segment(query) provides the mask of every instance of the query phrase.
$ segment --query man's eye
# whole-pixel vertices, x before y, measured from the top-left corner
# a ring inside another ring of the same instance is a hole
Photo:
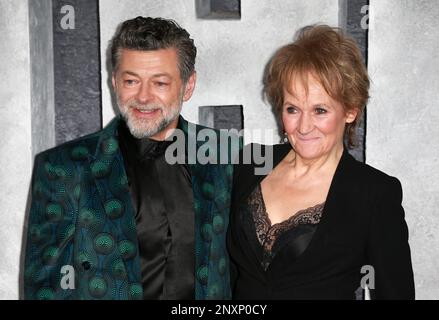
[[[128,80],[124,80],[124,82],[125,84],[130,86],[135,84],[136,82],[136,80],[130,79],[126,79]]]
[[[164,87],[170,85],[168,83],[164,82],[156,82],[156,85],[160,87]]]

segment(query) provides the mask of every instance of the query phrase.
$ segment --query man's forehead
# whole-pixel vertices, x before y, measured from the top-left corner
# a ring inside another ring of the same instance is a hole
[[[121,58],[126,57],[140,56],[149,57],[160,56],[166,58],[178,58],[177,49],[173,47],[168,48],[152,50],[144,50],[125,48],[121,48],[119,53]]]
[[[150,76],[157,78],[161,77],[165,77],[172,78],[172,75],[170,73],[166,72],[160,72],[152,75]],[[137,72],[129,70],[122,70],[121,73],[123,75],[127,75],[136,76],[140,75]]]
[[[178,65],[178,58],[176,50],[172,48],[167,49],[151,50],[143,50],[121,49],[118,69],[117,72],[130,74],[137,73],[144,71],[152,72],[155,75],[175,77],[174,72],[179,72]]]

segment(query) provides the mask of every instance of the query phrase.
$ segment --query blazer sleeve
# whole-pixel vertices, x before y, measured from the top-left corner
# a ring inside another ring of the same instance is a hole
[[[368,252],[370,261],[375,273],[375,278],[374,289],[370,290],[373,299],[415,299],[415,293],[413,273],[411,259],[410,249],[408,241],[408,228],[404,218],[405,214],[402,205],[402,190],[401,185],[398,179],[392,177],[389,182],[383,186],[384,191],[378,196],[374,206],[374,211],[371,218],[371,226],[369,239]]]
[[[74,231],[70,224],[66,224],[64,217],[66,204],[62,202],[59,195],[63,193],[63,189],[57,183],[56,177],[57,173],[56,168],[52,167],[47,160],[45,155],[38,155],[35,160],[30,192],[31,204],[27,222],[25,258],[23,278],[24,284],[24,299],[38,300],[65,299],[71,298],[72,290],[64,290],[61,286],[63,266],[71,264],[71,245]]]

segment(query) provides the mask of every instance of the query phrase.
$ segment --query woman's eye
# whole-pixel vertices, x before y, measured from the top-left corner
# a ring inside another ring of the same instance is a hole
[[[287,113],[292,114],[293,114],[297,113],[297,109],[293,106],[287,106],[286,109]]]
[[[324,114],[328,111],[327,110],[321,107],[317,107],[315,110],[316,114]]]

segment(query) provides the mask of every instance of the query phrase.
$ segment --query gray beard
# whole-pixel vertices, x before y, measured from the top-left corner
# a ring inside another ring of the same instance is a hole
[[[169,119],[163,118],[158,124],[150,128],[137,128],[132,122],[127,114],[128,113],[121,113],[123,118],[125,121],[130,132],[135,138],[139,139],[148,138],[155,135],[160,132],[166,129],[179,115],[179,113],[178,113],[171,118]]]
[[[117,93],[116,94],[117,102],[120,112],[128,127],[130,132],[135,138],[139,139],[148,138],[157,134],[164,130],[174,121],[179,117],[182,108],[183,100],[184,86],[181,91],[178,99],[179,103],[178,108],[172,108],[172,112],[166,116],[164,116],[158,123],[152,122],[150,126],[146,128],[144,127],[136,127],[136,124],[129,117],[129,111],[131,106],[126,107],[122,108],[123,104],[121,102]],[[122,110],[127,110],[123,112]],[[163,108],[160,109],[163,110]]]

